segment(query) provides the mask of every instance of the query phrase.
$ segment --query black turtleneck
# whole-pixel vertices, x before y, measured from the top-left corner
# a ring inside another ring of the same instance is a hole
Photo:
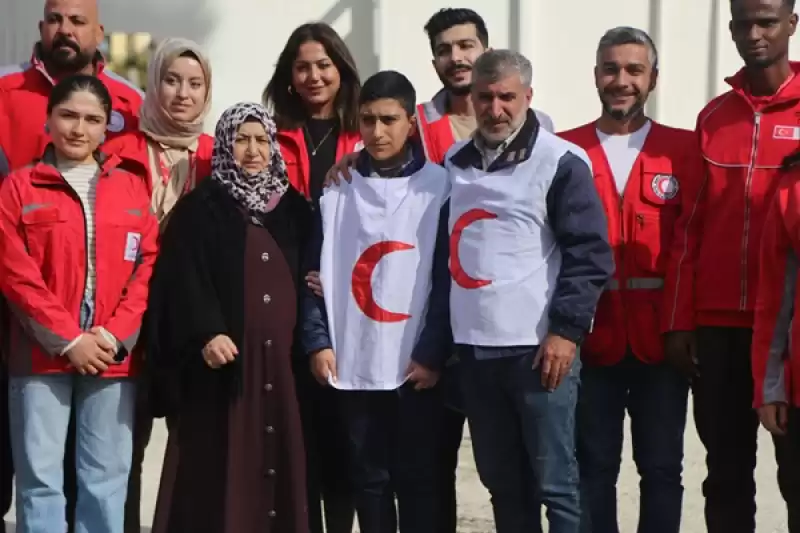
[[[323,183],[327,172],[336,162],[336,155],[339,133],[339,119],[337,117],[328,119],[307,119],[305,130],[305,137],[310,165],[309,187],[312,201],[316,204],[321,196]]]

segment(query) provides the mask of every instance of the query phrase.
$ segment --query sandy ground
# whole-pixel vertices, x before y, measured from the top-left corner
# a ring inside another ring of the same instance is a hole
[[[459,533],[488,533],[494,531],[488,495],[478,480],[471,452],[468,435],[464,441],[461,454],[461,465],[459,473],[460,519]],[[758,488],[758,533],[788,533],[785,508],[777,488],[772,444],[766,432],[762,431],[760,440],[757,476]],[[705,531],[703,520],[703,502],[700,486],[705,474],[704,452],[690,419],[686,434],[685,467],[684,482],[686,489],[684,500],[682,530],[686,533],[701,533]],[[158,423],[154,430],[153,440],[147,450],[142,508],[143,524],[150,525],[154,509],[161,465],[166,438],[166,430],[163,423]],[[618,488],[620,527],[623,533],[635,533],[638,514],[638,476],[631,459],[630,448],[626,446]],[[7,532],[13,532],[13,514]],[[149,533],[149,526],[141,530]]]

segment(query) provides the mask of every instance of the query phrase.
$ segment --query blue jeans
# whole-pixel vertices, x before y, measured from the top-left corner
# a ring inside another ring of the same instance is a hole
[[[612,366],[583,366],[581,392],[578,408],[578,456],[580,467],[584,520],[582,531],[589,533],[618,533],[616,485],[620,469],[626,409],[630,416],[633,457],[640,475],[640,502],[639,533],[677,533],[680,528],[683,488],[682,482],[683,441],[687,415],[688,381],[668,364],[648,365],[629,355],[624,361]]]
[[[579,478],[575,450],[575,413],[579,385],[580,359],[576,358],[568,375],[555,391],[549,392],[542,386],[540,368],[532,369],[537,348],[506,357],[475,359],[472,347],[462,347],[461,385],[465,411],[468,420],[478,475],[491,496],[497,533],[528,533],[541,531],[540,503],[546,506],[550,533],[578,533],[580,524]]]
[[[109,379],[87,376],[61,374],[13,377],[9,381],[9,408],[13,459],[16,476],[17,501],[16,505],[17,533],[60,533],[66,531],[63,460],[71,409],[76,409],[76,463],[78,487],[75,533],[122,533],[128,477],[131,465],[133,412],[135,389],[133,381],[126,379]]]

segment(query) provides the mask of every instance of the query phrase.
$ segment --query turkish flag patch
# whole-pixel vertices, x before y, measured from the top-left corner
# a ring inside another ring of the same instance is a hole
[[[800,127],[796,126],[792,126],[776,125],[773,131],[773,139],[794,140],[800,140]]]

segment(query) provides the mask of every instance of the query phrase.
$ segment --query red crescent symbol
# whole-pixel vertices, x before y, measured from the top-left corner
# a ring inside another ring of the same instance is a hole
[[[497,215],[484,209],[475,208],[465,212],[458,218],[453,227],[450,237],[450,263],[449,265],[452,278],[458,285],[465,289],[477,289],[491,284],[491,280],[483,280],[474,278],[465,272],[460,261],[459,250],[459,246],[462,234],[467,227],[473,223],[481,220],[496,219]]]
[[[374,298],[372,284],[372,275],[379,261],[386,255],[393,252],[413,249],[414,246],[398,241],[382,241],[372,245],[365,250],[356,262],[352,274],[352,294],[358,306],[367,317],[378,322],[399,322],[409,319],[411,315],[389,311],[381,308]]]

